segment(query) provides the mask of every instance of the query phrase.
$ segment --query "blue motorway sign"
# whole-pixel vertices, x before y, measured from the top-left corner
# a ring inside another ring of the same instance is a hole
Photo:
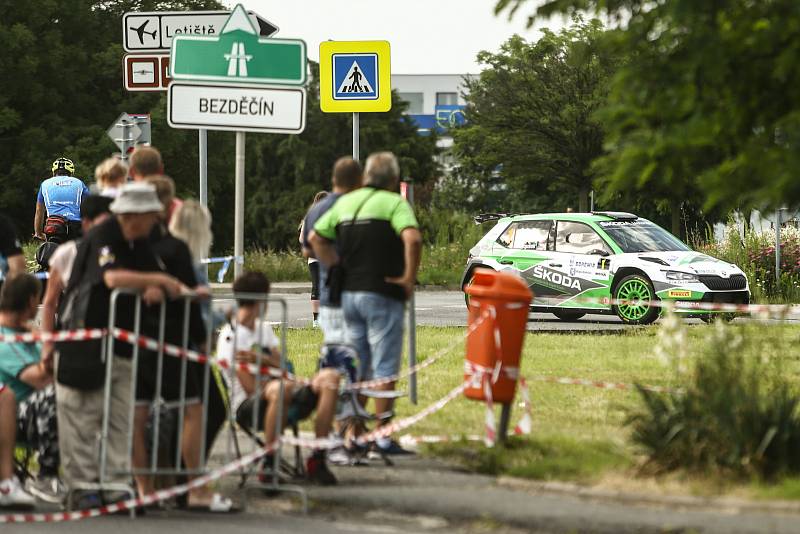
[[[379,95],[378,54],[352,54],[342,53],[333,55],[333,100],[377,100]]]

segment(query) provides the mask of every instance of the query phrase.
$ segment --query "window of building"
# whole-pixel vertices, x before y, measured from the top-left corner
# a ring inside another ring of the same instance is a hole
[[[407,113],[416,115],[424,113],[424,94],[420,92],[403,92],[399,93],[400,100],[401,99],[409,103]]]
[[[451,105],[458,105],[458,94],[455,92],[440,92],[436,94],[436,106]]]

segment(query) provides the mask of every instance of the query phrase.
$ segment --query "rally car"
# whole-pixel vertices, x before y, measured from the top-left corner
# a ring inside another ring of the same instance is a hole
[[[647,305],[648,301],[661,300],[748,304],[750,299],[748,282],[744,273],[736,265],[696,252],[673,235],[647,219],[623,211],[524,215],[484,214],[475,218],[476,222],[496,221],[495,226],[471,249],[462,281],[462,288],[469,286],[475,269],[484,268],[519,274],[534,292],[531,311],[552,313],[562,320],[576,320],[587,314],[615,314],[626,324],[649,324],[659,317],[660,308]],[[698,315],[697,311],[684,310],[686,314]]]

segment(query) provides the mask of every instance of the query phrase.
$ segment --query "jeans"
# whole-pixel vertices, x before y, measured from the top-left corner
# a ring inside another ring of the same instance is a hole
[[[344,291],[342,295],[342,306],[347,329],[349,344],[357,351],[360,364],[360,380],[370,380],[374,378],[385,378],[395,375],[400,370],[404,320],[404,302],[372,292]]]

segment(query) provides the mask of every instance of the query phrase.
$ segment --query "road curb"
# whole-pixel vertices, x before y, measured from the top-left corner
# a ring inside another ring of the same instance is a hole
[[[560,494],[608,501],[623,504],[668,506],[673,507],[701,509],[735,513],[740,512],[782,513],[800,514],[800,502],[781,500],[774,500],[756,501],[730,497],[702,497],[687,495],[654,495],[617,490],[613,490],[584,486],[574,483],[555,481],[535,481],[507,476],[499,476],[496,481],[497,485],[511,489],[542,493]]]

